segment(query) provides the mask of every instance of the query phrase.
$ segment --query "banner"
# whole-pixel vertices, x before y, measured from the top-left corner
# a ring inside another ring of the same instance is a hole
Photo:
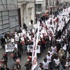
[[[5,52],[13,52],[14,48],[17,48],[17,44],[13,44],[9,43],[5,45]]]
[[[32,70],[34,70],[36,68],[37,64],[37,48],[39,35],[39,28],[40,22],[36,23],[38,24],[37,29],[35,29],[34,40],[33,48],[32,55]]]
[[[32,53],[33,49],[33,45],[28,45],[27,48],[27,52],[31,51]],[[37,48],[36,52],[39,53],[40,53],[40,45],[38,45]]]

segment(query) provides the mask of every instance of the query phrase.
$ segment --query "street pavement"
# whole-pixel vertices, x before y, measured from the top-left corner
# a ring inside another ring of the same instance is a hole
[[[27,58],[27,54],[25,49],[22,55],[21,62],[21,70],[26,70],[26,67],[24,66],[26,62]],[[45,57],[47,53],[47,49],[43,51],[41,55],[38,56],[38,64],[36,68],[36,70],[37,70],[39,66],[38,66],[40,62],[42,62]],[[15,62],[13,60],[10,56],[10,55],[9,53],[8,63],[9,64],[7,64],[10,69],[12,66],[14,66]],[[5,53],[3,49],[0,49],[0,59],[1,59],[4,53]]]

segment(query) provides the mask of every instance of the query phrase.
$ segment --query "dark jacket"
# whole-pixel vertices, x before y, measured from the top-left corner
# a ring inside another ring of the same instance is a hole
[[[8,58],[6,54],[5,57],[4,55],[2,59],[4,59],[4,64],[7,64]]]
[[[26,70],[30,70],[32,65],[30,61],[25,64],[26,68]]]
[[[49,64],[49,70],[54,70],[55,66],[55,62],[53,61],[52,60]]]

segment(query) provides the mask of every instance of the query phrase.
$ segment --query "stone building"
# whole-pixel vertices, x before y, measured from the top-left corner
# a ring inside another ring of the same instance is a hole
[[[23,23],[26,23],[24,24],[29,25],[29,23],[31,19],[35,22],[35,1],[33,0],[18,0],[18,6],[20,10],[21,18],[21,25],[23,28]]]
[[[16,29],[18,30],[19,28],[19,17],[20,19],[19,14],[19,10],[17,4],[17,0],[0,0],[0,34],[8,32],[11,32]]]

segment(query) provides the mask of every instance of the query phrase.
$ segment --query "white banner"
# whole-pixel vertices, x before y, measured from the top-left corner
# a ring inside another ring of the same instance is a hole
[[[33,49],[32,54],[32,70],[34,70],[36,68],[37,64],[37,48],[39,35],[39,28],[40,22],[36,23],[39,25],[36,27],[39,27],[35,30],[34,39]]]
[[[17,48],[17,44],[13,44],[9,43],[10,44],[6,44],[5,47],[5,52],[13,52],[14,48]]]
[[[28,45],[27,48],[27,52],[30,52],[28,51],[32,52],[33,50],[33,45]],[[40,53],[40,45],[38,45],[37,48],[36,52],[39,53]]]

